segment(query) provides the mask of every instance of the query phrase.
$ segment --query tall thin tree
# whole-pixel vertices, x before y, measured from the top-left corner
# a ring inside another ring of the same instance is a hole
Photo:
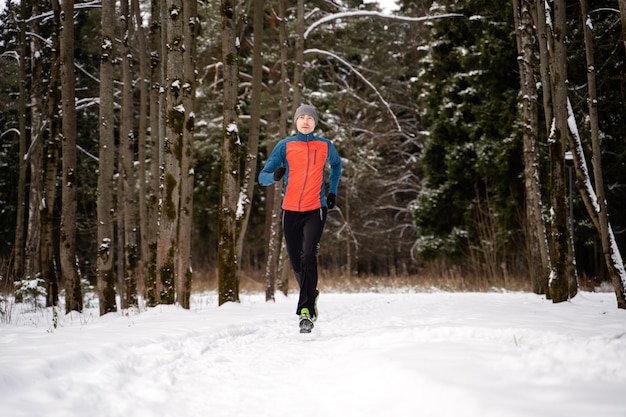
[[[286,294],[288,290],[288,280],[278,280],[282,275],[279,269],[282,236],[281,232],[280,209],[282,184],[282,180],[273,186],[267,188],[268,192],[267,207],[268,214],[267,218],[270,232],[265,232],[267,236],[265,278],[266,301],[274,300],[276,287]],[[288,48],[285,13],[285,0],[278,0],[278,22],[280,53],[280,75],[279,126],[278,137],[285,137],[287,133],[287,113],[289,99],[288,94],[290,87],[287,71],[288,63]],[[276,143],[268,143],[267,155],[269,155]]]
[[[253,50],[252,91],[250,102],[251,114],[249,128],[247,151],[245,157],[245,163],[240,201],[240,205],[241,209],[238,215],[237,259],[242,259],[244,243],[251,210],[251,206],[256,176],[257,157],[260,132],[262,86],[263,65],[264,65],[262,57],[264,26],[265,15],[264,10],[265,2],[258,1],[254,2],[253,17],[253,37],[254,41]]]
[[[539,159],[540,154],[539,139],[537,92],[535,74],[535,31],[532,17],[535,0],[513,0],[513,4],[518,52],[518,63],[520,71],[520,96],[523,121],[524,177],[526,204],[526,216],[527,244],[529,256],[528,263],[531,274],[531,280],[533,291],[538,294],[546,294],[548,278],[550,268],[547,243],[547,233],[542,214],[543,209],[541,197]]]
[[[25,229],[26,177],[27,162],[24,158],[27,150],[26,123],[26,84],[27,80],[26,65],[26,22],[28,10],[26,1],[20,3],[19,35],[20,41],[18,61],[19,69],[19,102],[18,106],[19,112],[19,153],[17,209],[16,229],[14,251],[14,276],[19,280],[23,279],[24,267],[24,233]]]
[[[101,315],[117,310],[115,286],[116,278],[114,263],[114,230],[115,218],[113,196],[114,185],[115,147],[114,91],[115,29],[115,4],[113,0],[102,0],[101,22],[102,38],[101,44],[100,77],[99,134],[99,159],[97,208],[98,228],[97,283],[100,311]]]
[[[148,244],[148,227],[149,221],[147,199],[149,189],[147,176],[149,167],[147,159],[147,143],[149,95],[148,88],[149,77],[148,68],[148,52],[146,48],[146,36],[142,20],[141,10],[138,0],[132,0],[131,6],[134,12],[134,20],[136,27],[137,48],[135,53],[138,55],[139,69],[137,86],[139,90],[139,115],[137,132],[138,182],[137,190],[138,194],[138,231],[137,267],[136,274],[138,295],[146,295],[146,283],[147,273],[146,268],[149,251]]]
[[[137,222],[138,214],[135,165],[135,139],[133,87],[134,71],[133,67],[132,40],[134,36],[134,28],[132,16],[130,9],[129,0],[121,0],[120,5],[121,9],[120,30],[122,34],[122,53],[121,61],[122,85],[119,146],[120,186],[118,190],[118,216],[121,216],[121,222],[123,229],[120,233],[123,238],[123,275],[118,278],[119,285],[118,292],[120,296],[122,309],[137,305],[137,289],[138,249],[138,227]]]
[[[57,197],[57,182],[61,141],[60,133],[61,125],[61,115],[59,109],[61,100],[60,87],[60,40],[58,30],[60,23],[61,6],[58,0],[52,0],[52,34],[51,63],[48,86],[48,99],[47,108],[49,124],[49,132],[45,152],[46,156],[44,167],[44,188],[43,209],[41,215],[41,239],[40,246],[42,275],[47,287],[47,306],[57,305],[59,292],[59,272],[56,257],[54,231],[57,226],[54,221],[54,214]]]
[[[159,303],[160,298],[157,281],[157,240],[159,207],[158,203],[160,178],[159,174],[162,158],[162,142],[164,138],[164,116],[165,101],[162,97],[162,89],[164,77],[164,68],[165,64],[163,42],[166,32],[162,24],[162,12],[165,0],[152,0],[150,16],[150,107],[150,133],[149,137],[150,159],[150,177],[148,183],[148,190],[146,235],[148,252],[144,266],[146,271],[145,284],[145,295],[147,305],[154,306]]]
[[[222,163],[220,182],[220,195],[218,229],[218,280],[219,304],[239,301],[239,284],[237,250],[237,206],[239,195],[240,162],[241,146],[239,135],[238,116],[238,49],[236,24],[237,20],[236,5],[233,0],[221,0],[223,82],[223,118]]]
[[[27,234],[25,248],[25,275],[33,279],[41,271],[40,262],[39,243],[41,238],[40,233],[40,220],[42,193],[43,135],[44,131],[43,86],[44,81],[43,68],[44,53],[41,33],[40,6],[38,2],[32,1],[31,6],[33,18],[30,23],[31,79],[31,100],[30,104],[31,118],[31,141],[28,152],[28,159],[30,167],[30,181],[28,203],[28,211]]]
[[[567,301],[577,293],[576,273],[573,260],[573,248],[569,226],[566,193],[564,157],[567,138],[569,133],[568,122],[567,74],[566,23],[566,0],[555,0],[554,5],[553,21],[555,25],[550,32],[554,52],[551,56],[551,74],[554,91],[554,123],[551,135],[548,140],[550,159],[550,196],[552,216],[550,240],[551,248],[552,270],[549,282],[549,294],[553,302]]]
[[[63,134],[62,155],[62,207],[60,237],[60,250],[62,282],[65,288],[66,312],[83,311],[83,303],[76,254],[77,186],[78,177],[76,172],[77,150],[75,95],[74,50],[74,0],[67,0],[62,2],[61,17],[61,40],[60,44],[61,56],[61,90],[63,118],[62,129]]]
[[[183,308],[190,308],[190,302],[192,275],[191,252],[191,240],[193,217],[193,197],[194,181],[193,158],[193,137],[195,125],[195,114],[194,109],[196,85],[195,57],[196,53],[196,37],[199,27],[197,19],[197,0],[183,0],[183,13],[184,17],[183,34],[185,45],[183,56],[183,71],[184,83],[182,89],[182,101],[185,112],[184,117],[185,122],[182,134],[181,171],[180,203],[178,232],[179,252],[177,259],[176,290],[177,301]]]
[[[183,132],[185,128],[185,110],[183,101],[184,87],[184,37],[183,33],[184,17],[182,1],[178,0],[167,0],[167,30],[166,81],[167,86],[166,99],[166,120],[165,139],[163,147],[163,160],[161,168],[161,174],[158,241],[157,242],[157,286],[162,303],[171,304],[176,301],[176,290],[175,285],[177,268],[179,215],[180,215],[181,160],[183,149]]]
[[[608,210],[604,187],[604,177],[601,158],[600,129],[598,115],[598,100],[596,84],[596,68],[594,55],[593,28],[591,17],[589,13],[587,0],[580,0],[585,46],[587,67],[588,103],[591,140],[592,162],[595,196],[589,195],[584,200],[588,212],[600,234],[602,248],[609,275],[613,284],[617,300],[618,308],[626,309],[626,273],[620,252],[609,219]],[[590,182],[586,169],[581,169],[584,160],[583,147],[580,141],[576,141],[576,135],[570,134],[570,145],[573,150],[574,160],[576,165],[579,188],[583,195],[591,193],[591,189],[583,185]]]

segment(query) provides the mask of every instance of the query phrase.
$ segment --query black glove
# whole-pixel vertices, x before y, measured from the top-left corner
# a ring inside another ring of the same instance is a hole
[[[327,199],[327,203],[328,209],[333,209],[336,205],[336,195],[333,193],[329,193]]]
[[[284,175],[286,171],[286,167],[282,166],[280,166],[274,171],[273,178],[276,181],[280,181]]]

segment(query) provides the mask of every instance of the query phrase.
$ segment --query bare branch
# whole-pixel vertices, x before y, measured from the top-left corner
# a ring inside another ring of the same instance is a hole
[[[371,11],[355,11],[351,12],[344,12],[328,15],[314,22],[304,33],[305,40],[311,32],[317,27],[325,23],[338,19],[356,17],[376,17],[403,22],[421,22],[438,19],[452,17],[462,17],[464,16],[461,14],[454,13],[432,16],[413,17],[390,15],[381,12]]]
[[[337,60],[346,66],[362,80],[370,87],[371,87],[392,116],[396,125],[398,130],[400,131],[402,130],[400,126],[396,116],[391,109],[391,107],[372,83],[347,61],[335,54],[331,52],[318,49],[309,49],[304,51],[304,54],[318,54],[326,56],[333,58]]]

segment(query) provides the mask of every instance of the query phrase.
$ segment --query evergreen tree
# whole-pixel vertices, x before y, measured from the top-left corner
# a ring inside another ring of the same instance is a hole
[[[513,243],[519,226],[516,222],[520,210],[516,206],[521,200],[521,143],[514,125],[516,113],[516,96],[519,83],[510,3],[485,0],[458,2],[449,1],[433,3],[431,14],[456,12],[466,16],[455,20],[443,19],[433,22],[429,52],[421,62],[423,71],[420,78],[423,91],[423,115],[429,135],[422,156],[425,173],[414,214],[419,236],[416,249],[423,259],[446,258],[458,259],[470,250],[482,251],[484,227],[495,228],[495,240],[488,243],[493,251],[503,252],[503,248]]]

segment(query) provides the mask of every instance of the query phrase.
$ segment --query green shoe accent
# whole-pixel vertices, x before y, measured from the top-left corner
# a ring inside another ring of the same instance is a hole
[[[310,316],[310,313],[308,308],[302,308],[301,311],[300,315],[303,316]]]

